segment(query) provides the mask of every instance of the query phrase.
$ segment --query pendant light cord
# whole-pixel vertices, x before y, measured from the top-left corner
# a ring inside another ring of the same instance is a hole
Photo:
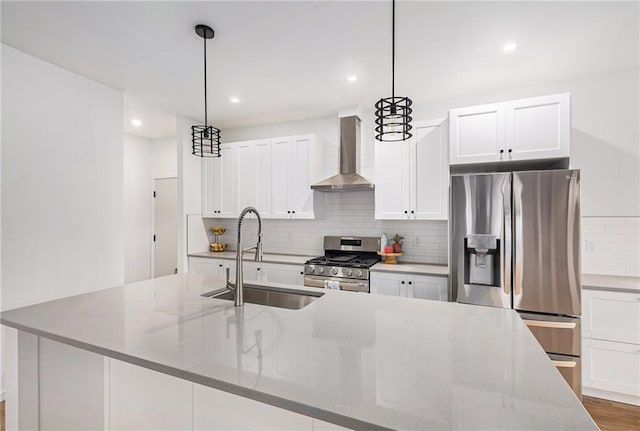
[[[207,100],[207,60],[206,41],[206,37],[203,37],[204,43],[204,90],[205,112],[205,129],[207,128],[208,124]]]
[[[395,91],[395,0],[392,0],[392,100],[395,100],[395,94],[394,89]]]

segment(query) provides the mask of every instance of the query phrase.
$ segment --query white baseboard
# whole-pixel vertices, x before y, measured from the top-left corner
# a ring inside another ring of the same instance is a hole
[[[637,396],[607,391],[598,389],[583,387],[582,395],[610,400],[612,401],[640,406],[640,396]]]

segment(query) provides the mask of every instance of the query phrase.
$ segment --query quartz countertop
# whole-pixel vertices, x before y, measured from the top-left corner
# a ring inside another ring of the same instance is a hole
[[[469,429],[516,430],[520,429],[597,430],[596,426],[514,310],[328,290],[322,297],[299,311],[249,304],[236,308],[231,301],[200,297],[201,293],[224,287],[224,279],[194,274],[179,274],[2,312],[0,323],[104,355],[347,427],[359,429]],[[260,347],[246,350],[243,346],[256,346],[260,337]],[[318,290],[295,286],[299,290]]]
[[[417,263],[406,263],[400,262],[396,264],[385,264],[381,262],[370,268],[370,272],[387,272],[400,273],[415,274],[434,275],[447,277],[449,272],[448,267],[444,265],[423,264]]]
[[[414,263],[409,263],[387,264],[380,262],[371,267],[369,271],[376,272],[391,272],[413,274],[418,274],[448,276],[448,267],[445,265],[441,265]],[[318,256],[266,253],[263,256],[263,262],[302,265],[308,260]],[[236,251],[225,251],[223,252],[208,252],[192,253],[188,255],[191,257],[199,257],[229,259],[236,259]],[[247,252],[244,256],[244,260],[253,260],[255,254]]]
[[[640,292],[640,277],[588,274],[582,274],[582,285],[583,289],[620,291],[623,292]]]
[[[304,265],[306,261],[316,256],[312,256],[283,254],[263,253],[263,262],[274,263]],[[191,253],[187,256],[194,257],[218,258],[225,259],[236,259],[236,252],[234,251],[215,252],[205,251],[206,252]],[[243,260],[254,260],[254,253],[252,252],[244,253]]]

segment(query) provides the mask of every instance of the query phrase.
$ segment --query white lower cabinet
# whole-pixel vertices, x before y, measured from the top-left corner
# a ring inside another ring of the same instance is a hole
[[[630,292],[619,292],[600,290],[586,290],[582,292],[583,309],[582,368],[583,394],[634,404],[640,406],[640,293]]]
[[[446,301],[448,297],[448,281],[447,277],[411,274],[372,272],[371,279],[370,290],[372,294],[376,294],[435,300]]]
[[[232,274],[235,268],[235,263],[233,260],[225,259],[220,259],[201,257],[189,257],[188,261],[189,265],[189,272],[206,275],[210,275],[220,277],[225,277],[226,268],[229,268]]]
[[[196,384],[194,384],[193,395],[193,426],[194,431],[208,430],[313,430],[313,418],[302,415],[215,389]]]
[[[110,413],[109,418],[111,430],[164,430],[193,429],[193,386],[191,382],[117,360],[110,359],[110,368],[109,388],[110,396]]]
[[[296,265],[273,263],[261,263],[261,281],[276,283],[290,284],[293,285],[304,285],[304,265]]]
[[[243,260],[244,278],[245,281],[259,281],[297,285],[303,285],[303,265],[299,265],[257,262],[250,260]],[[235,280],[235,259],[223,259],[191,256],[189,259],[189,272],[215,276],[224,278],[226,270],[228,267],[230,271],[230,279]]]

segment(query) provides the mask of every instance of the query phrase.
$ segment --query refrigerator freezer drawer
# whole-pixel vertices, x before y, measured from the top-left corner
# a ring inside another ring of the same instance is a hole
[[[552,363],[560,373],[570,386],[578,398],[581,399],[581,359],[578,357],[567,356],[563,355],[549,354],[548,355]]]
[[[579,318],[575,318],[555,316],[548,316],[524,313],[519,313],[520,316],[546,352],[559,354],[580,356],[581,352],[581,323]]]

